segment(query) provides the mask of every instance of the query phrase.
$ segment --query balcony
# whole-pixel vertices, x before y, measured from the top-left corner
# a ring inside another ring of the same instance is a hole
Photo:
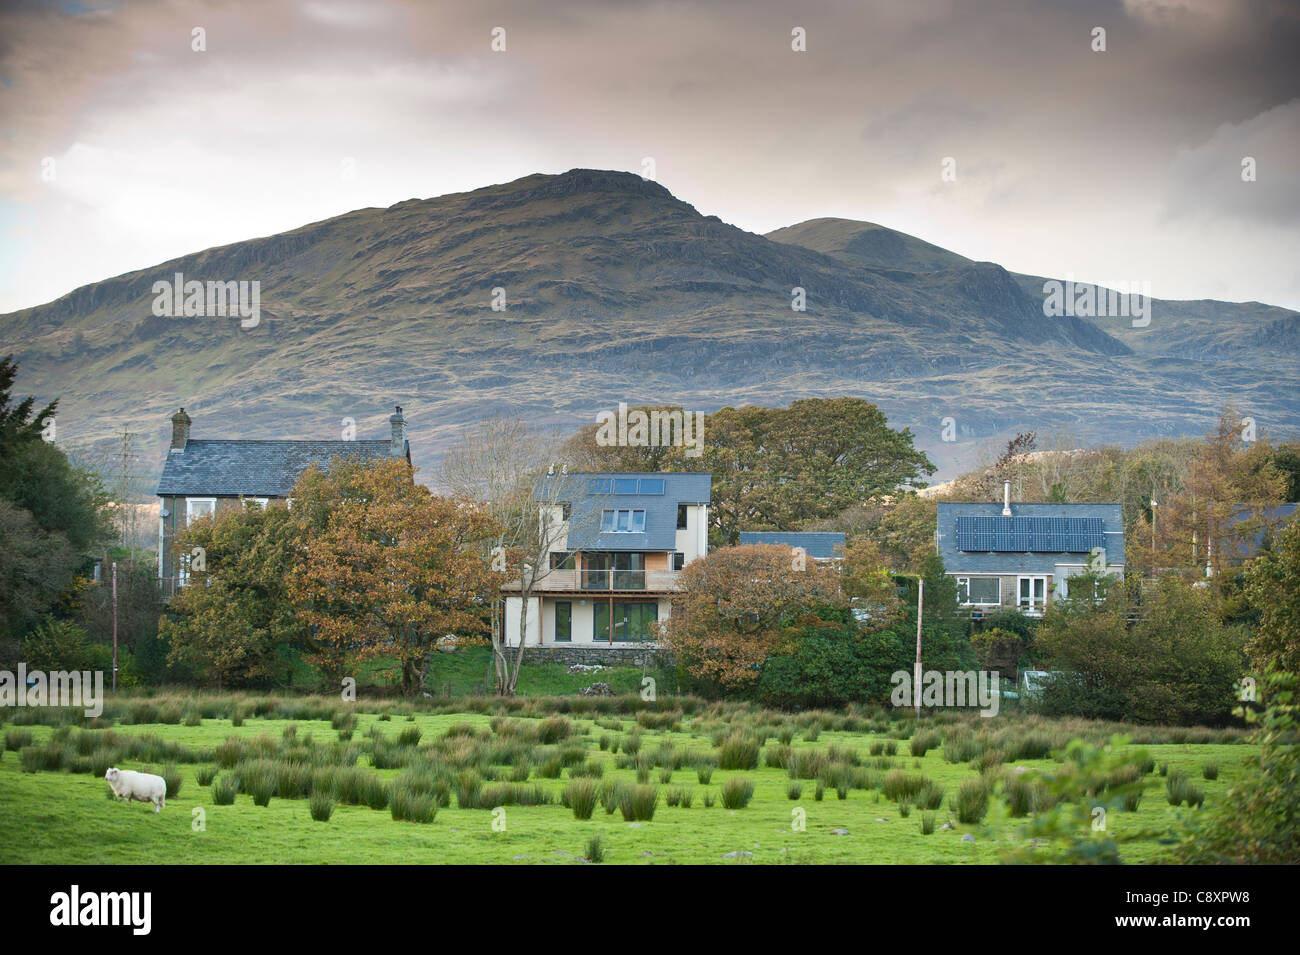
[[[672,592],[678,590],[679,571],[657,570],[573,570],[556,569],[550,571],[536,582],[535,590],[539,592],[606,593]]]

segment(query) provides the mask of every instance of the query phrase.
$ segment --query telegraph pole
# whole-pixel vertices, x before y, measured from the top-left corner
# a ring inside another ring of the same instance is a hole
[[[916,719],[920,720],[921,700],[922,665],[921,655],[922,643],[922,624],[924,581],[924,577],[918,576],[918,599],[917,610],[918,616],[916,642],[916,652],[913,687],[913,691]]]
[[[112,561],[112,600],[113,634],[112,684],[113,692],[117,690],[118,666],[118,615],[116,560]]]

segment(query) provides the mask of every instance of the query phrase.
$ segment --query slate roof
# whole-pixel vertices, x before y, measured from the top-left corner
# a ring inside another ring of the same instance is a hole
[[[1054,574],[1057,563],[1076,565],[1088,562],[1088,554],[1074,548],[1101,539],[1108,567],[1122,566],[1125,560],[1122,508],[1119,503],[1089,504],[1036,503],[1011,503],[1012,522],[1004,527],[1011,535],[1003,535],[1001,541],[1005,546],[1025,544],[1024,550],[996,550],[997,536],[967,538],[965,530],[986,525],[995,529],[1002,526],[1002,502],[944,502],[937,504],[936,544],[947,573],[1000,574]],[[963,522],[962,541],[958,536],[958,518],[997,518],[992,522]],[[962,550],[958,543],[988,545],[988,550]],[[1045,522],[1038,521],[1015,523],[1018,518],[1056,519]],[[1056,548],[1035,551],[1034,546]],[[1017,541],[1015,532],[1018,526],[1022,532]],[[1100,519],[1099,538],[1095,522]]]
[[[1232,559],[1242,559],[1254,557],[1263,546],[1265,541],[1275,538],[1287,522],[1295,518],[1300,505],[1292,502],[1261,509],[1257,512],[1252,508],[1240,507],[1228,520],[1233,524],[1239,524],[1249,520],[1258,520],[1257,528],[1250,539],[1227,544]]]
[[[677,510],[678,504],[708,504],[711,498],[712,475],[708,472],[571,472],[546,477],[537,494],[538,500],[567,500],[570,504],[570,523],[567,547],[571,550],[596,551],[676,551]],[[601,531],[601,513],[607,509],[645,510],[644,532],[608,533]],[[629,494],[613,493],[613,479],[629,480],[634,479],[664,480],[664,494]],[[592,492],[592,481],[611,480],[611,491]]]
[[[157,495],[202,496],[242,495],[265,497],[287,497],[299,477],[313,462],[325,471],[334,457],[348,457],[373,460],[390,458],[391,442],[386,440],[198,440],[190,439],[183,451],[168,451]]]
[[[815,559],[830,559],[843,557],[846,540],[845,534],[836,532],[765,532],[741,531],[739,537],[739,545],[769,544],[803,548],[807,555]]]

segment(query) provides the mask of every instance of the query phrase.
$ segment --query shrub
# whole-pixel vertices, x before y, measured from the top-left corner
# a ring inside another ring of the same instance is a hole
[[[569,720],[561,716],[555,716],[543,720],[538,724],[537,734],[539,742],[546,744],[552,744],[569,737],[574,730]]]
[[[235,797],[240,788],[240,782],[238,778],[227,775],[224,775],[216,779],[213,789],[213,800],[216,805],[232,805],[235,801]]]
[[[162,770],[160,774],[165,781],[166,787],[166,797],[171,798],[178,797],[181,790],[183,779],[179,768],[174,764],[167,764]]]
[[[658,800],[658,787],[643,785],[623,785],[617,792],[619,809],[625,821],[649,821],[653,819]]]
[[[801,798],[802,792],[802,784],[793,780],[787,786],[786,793],[789,800],[797,800]]]
[[[408,784],[393,785],[390,798],[390,811],[393,821],[406,821],[424,824],[432,823],[438,810],[433,795],[421,795]]]
[[[601,835],[598,833],[591,836],[587,841],[585,849],[585,857],[590,863],[599,864],[603,862],[605,858],[605,850],[603,844]]]
[[[962,781],[959,786],[954,807],[961,824],[975,824],[981,821],[987,813],[989,791],[984,778],[969,778]]]
[[[591,818],[600,796],[600,788],[594,780],[587,778],[577,778],[569,781],[563,793],[563,804],[572,810],[575,819],[586,820]]]
[[[319,791],[313,791],[310,800],[310,815],[313,820],[326,823],[330,818],[334,809],[334,800],[327,792]]]
[[[13,729],[5,731],[4,738],[5,748],[16,751],[32,745],[34,739],[33,734],[30,730],[22,729]]]
[[[751,737],[738,733],[733,733],[724,740],[718,748],[718,767],[724,770],[752,770],[758,768],[760,747]]]
[[[1202,768],[1202,772],[1203,778],[1209,781],[1217,780],[1219,773],[1219,768],[1217,762],[1207,762]]]
[[[734,776],[727,780],[722,787],[721,794],[722,803],[725,808],[734,810],[746,807],[752,798],[754,791],[754,785],[752,781],[740,776]]]
[[[1189,785],[1186,774],[1180,770],[1170,770],[1166,779],[1166,794],[1169,805],[1177,807],[1187,799]]]
[[[921,815],[921,831],[923,835],[931,835],[935,830],[935,826],[936,818],[934,812],[923,812]]]
[[[1040,734],[1030,733],[1009,744],[1006,753],[1008,760],[1015,761],[1047,758],[1050,754],[1052,749],[1051,741],[1047,737]]]
[[[264,774],[256,777],[249,790],[255,805],[263,807],[268,806],[271,799],[275,792],[275,781],[273,777]]]
[[[200,786],[205,787],[210,786],[217,773],[219,768],[215,765],[199,766],[196,772],[196,778]]]
[[[933,730],[925,730],[917,733],[912,737],[909,746],[910,754],[915,757],[924,757],[929,750],[938,748],[940,744],[940,734]]]
[[[881,783],[881,791],[886,798],[896,802],[900,801],[905,798],[914,798],[928,781],[923,775],[911,775],[900,769],[894,769],[886,773]]]
[[[1044,807],[1045,788],[1041,782],[1022,778],[1017,776],[1010,779],[1005,785],[1003,794],[1011,817],[1021,818],[1037,812]]]
[[[944,795],[944,789],[931,781],[926,780],[917,790],[914,796],[916,804],[925,810],[936,810],[941,807]]]
[[[380,811],[388,807],[390,796],[389,787],[381,777],[371,774],[367,774],[364,779],[362,790],[362,794],[367,806],[374,810]]]

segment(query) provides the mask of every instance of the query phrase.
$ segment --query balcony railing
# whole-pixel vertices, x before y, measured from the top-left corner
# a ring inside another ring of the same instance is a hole
[[[656,592],[677,590],[680,572],[661,570],[569,570],[558,569],[550,571],[538,580],[535,589],[545,591],[588,592]]]

